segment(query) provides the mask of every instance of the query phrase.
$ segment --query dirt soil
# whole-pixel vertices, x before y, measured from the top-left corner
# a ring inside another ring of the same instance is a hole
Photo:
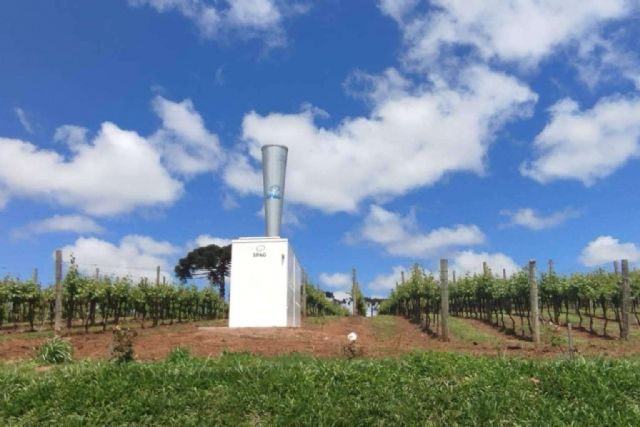
[[[225,351],[250,353],[268,356],[295,352],[322,357],[343,356],[348,334],[355,331],[358,336],[358,346],[366,357],[394,356],[417,350],[448,351],[464,353],[505,356],[544,357],[558,357],[566,355],[566,347],[544,344],[536,348],[529,342],[505,334],[479,321],[464,319],[468,327],[476,329],[479,333],[496,338],[495,342],[478,342],[453,336],[450,342],[445,343],[421,330],[418,326],[398,317],[389,318],[382,324],[367,318],[357,317],[333,318],[324,323],[306,322],[301,328],[242,328],[232,329],[222,326],[201,326],[190,323],[167,325],[137,330],[137,335],[134,339],[134,351],[138,360],[154,360],[163,359],[171,349],[180,346],[190,348],[193,354],[201,357],[216,356]],[[109,357],[112,336],[111,331],[86,333],[75,332],[67,337],[73,345],[75,358],[105,359]],[[614,356],[638,354],[640,347],[638,342],[624,344],[601,339],[577,330],[578,348],[582,354],[596,354]],[[31,358],[34,353],[34,348],[43,342],[47,337],[27,334],[3,334],[0,341],[0,360],[13,360]]]

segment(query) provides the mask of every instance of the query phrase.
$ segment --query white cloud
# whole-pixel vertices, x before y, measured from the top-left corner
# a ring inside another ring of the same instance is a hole
[[[195,109],[192,102],[188,99],[181,102],[173,102],[158,95],[152,102],[153,109],[162,120],[163,126],[150,137],[149,141],[162,153],[163,161],[171,171],[188,176],[209,171],[216,171],[222,163],[224,158],[217,135],[211,133],[206,129],[203,119]]]
[[[550,214],[545,217],[531,208],[522,208],[515,211],[504,211],[500,213],[509,217],[510,221],[508,225],[520,226],[534,230],[539,230],[551,228],[558,226],[570,219],[578,217],[580,212],[571,208],[567,208]]]
[[[401,283],[402,273],[404,272],[406,277],[411,270],[412,269],[401,266],[394,266],[391,272],[387,274],[378,274],[366,287],[371,291],[376,292],[387,292],[391,290],[395,289],[396,285]]]
[[[510,257],[502,253],[498,253],[476,252],[467,250],[456,253],[453,257],[452,261],[449,266],[449,271],[455,271],[460,276],[466,274],[479,274],[483,272],[483,262],[487,262],[488,266],[494,275],[501,275],[504,268],[508,276],[521,270],[521,267]]]
[[[237,37],[244,38],[261,38],[270,46],[276,46],[284,44],[284,32],[282,25],[285,17],[306,12],[308,8],[307,4],[299,1],[277,0],[223,0],[212,2],[204,0],[129,0],[129,4],[133,6],[150,6],[160,13],[172,11],[176,11],[195,24],[204,38],[216,38],[230,33]]]
[[[640,249],[635,243],[622,243],[617,239],[609,235],[601,236],[590,242],[582,251],[579,260],[584,266],[592,267],[602,265],[617,260],[627,259],[631,262],[636,262],[640,261]]]
[[[362,240],[372,242],[381,246],[390,254],[400,256],[429,258],[441,255],[456,247],[467,246],[480,244],[485,241],[485,237],[481,230],[475,225],[456,225],[450,228],[440,228],[427,232],[423,232],[418,229],[415,219],[411,214],[404,217],[396,213],[388,211],[379,206],[372,205],[363,225],[356,238]]]
[[[580,78],[592,89],[602,82],[617,81],[621,77],[635,83],[636,89],[640,90],[640,59],[635,50],[625,47],[636,44],[636,39],[627,40],[619,35],[626,35],[627,31],[619,31],[606,37],[598,33],[589,34],[581,37],[578,46],[576,58],[573,59]]]
[[[217,136],[206,129],[202,118],[189,99],[179,102],[174,102],[159,96],[153,100],[153,108],[162,121],[162,126],[147,139],[134,132],[121,129],[116,124],[105,122],[98,133],[91,141],[87,138],[88,130],[80,126],[68,125],[59,127],[54,134],[54,141],[66,144],[72,155],[66,156],[57,151],[42,149],[28,142],[15,139],[0,138],[0,209],[12,197],[23,197],[51,201],[66,207],[71,207],[92,215],[115,215],[129,212],[137,208],[162,206],[171,204],[179,198],[183,190],[183,183],[170,173],[179,174],[183,179],[202,173],[219,169],[225,158]]]
[[[281,144],[289,146],[286,198],[292,202],[312,207],[328,213],[343,211],[355,212],[360,201],[365,199],[397,196],[417,188],[435,183],[447,173],[459,171],[483,172],[486,152],[495,132],[507,120],[528,115],[537,96],[515,79],[482,67],[472,67],[462,72],[458,84],[450,86],[437,81],[432,87],[416,89],[414,94],[394,92],[391,97],[376,105],[369,117],[345,118],[337,128],[330,129],[319,127],[314,123],[314,113],[309,109],[297,114],[272,113],[264,116],[252,111],[243,119],[243,138],[248,142],[248,155],[237,155],[231,160],[224,173],[226,184],[242,193],[261,194],[261,173],[251,164],[261,159],[261,146],[267,144]]]
[[[542,183],[563,179],[573,179],[582,181],[584,185],[589,186],[611,174],[630,160],[640,156],[640,98],[630,98],[615,97],[601,99],[593,108],[581,111],[577,103],[570,99],[561,100],[550,108],[551,119],[541,133],[537,135],[533,143],[538,155],[534,161],[520,165],[522,174]]]
[[[231,244],[232,240],[230,239],[217,237],[206,234],[203,234],[198,236],[187,244],[189,250],[214,244],[221,247],[226,246]]]
[[[338,290],[345,291],[350,290],[352,285],[351,280],[351,275],[344,273],[324,273],[324,272],[319,275],[319,281],[321,285],[330,289],[334,290]]]
[[[508,62],[516,62],[525,66],[534,66],[560,47],[596,31],[606,22],[626,16],[632,9],[632,2],[625,0],[602,1],[598,0],[522,0],[514,1],[490,0],[479,2],[470,2],[466,0],[432,0],[426,12],[422,13],[412,10],[419,2],[403,0],[382,0],[380,4],[381,10],[399,22],[407,47],[406,60],[409,65],[420,68],[428,68],[442,60],[451,60],[450,50],[461,47],[471,47],[473,54],[485,61],[497,59]]]
[[[111,215],[127,212],[139,207],[152,206],[173,203],[182,193],[182,184],[171,177],[161,164],[160,157],[149,143],[135,132],[122,130],[116,124],[105,122],[92,143],[77,148],[70,160],[55,151],[40,149],[31,143],[14,139],[0,138],[0,186],[4,186],[10,195],[49,200],[95,215]]]
[[[33,127],[28,119],[26,112],[21,108],[15,106],[14,111],[17,116],[19,121],[27,133],[32,134],[34,133]]]
[[[72,125],[64,125],[57,128],[54,134],[54,141],[64,143],[68,146],[71,151],[76,152],[81,151],[81,148],[88,144],[87,136],[88,134],[88,129],[80,126]]]
[[[36,234],[55,233],[59,232],[84,233],[96,234],[104,232],[104,229],[92,219],[81,215],[54,215],[54,216],[43,220],[32,222],[13,231],[13,236],[19,238],[25,238]]]
[[[62,248],[63,258],[66,262],[70,262],[70,256],[73,255],[80,270],[87,274],[91,274],[99,267],[101,274],[120,276],[130,276],[135,279],[146,277],[155,281],[157,265],[161,267],[161,275],[170,279],[172,275],[172,266],[169,262],[169,257],[173,257],[180,252],[179,248],[166,241],[158,241],[146,236],[128,235],[121,239],[118,245],[95,238],[79,238],[72,244]]]

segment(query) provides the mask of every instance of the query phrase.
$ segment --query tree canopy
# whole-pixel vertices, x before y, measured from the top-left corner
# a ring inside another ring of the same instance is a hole
[[[197,248],[189,252],[185,257],[180,259],[174,270],[177,277],[184,283],[187,279],[202,277],[207,277],[209,281],[212,285],[218,286],[221,297],[224,299],[225,289],[225,277],[229,275],[231,263],[231,245],[221,247],[214,244]]]

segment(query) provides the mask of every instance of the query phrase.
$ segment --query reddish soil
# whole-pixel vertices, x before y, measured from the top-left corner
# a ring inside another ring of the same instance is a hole
[[[527,357],[556,357],[566,355],[566,346],[545,344],[535,348],[530,342],[506,335],[482,322],[470,319],[464,319],[470,328],[477,329],[480,333],[496,338],[500,343],[466,341],[454,335],[448,344],[421,331],[419,327],[401,318],[394,318],[390,328],[382,330],[367,318],[340,318],[330,320],[325,324],[308,323],[299,328],[247,328],[231,329],[221,326],[200,326],[188,323],[161,326],[137,330],[137,335],[134,339],[134,348],[137,358],[143,360],[156,360],[164,358],[172,348],[180,346],[190,348],[194,355],[205,357],[218,355],[224,351],[243,352],[269,356],[294,352],[322,357],[342,356],[347,334],[353,331],[358,334],[358,346],[365,356],[375,357],[399,355],[416,350],[449,351],[475,354],[520,356]],[[637,339],[626,343],[602,339],[581,331],[574,331],[577,349],[583,354],[594,354],[614,356],[640,354],[640,343]],[[67,337],[73,345],[75,358],[107,359],[113,335],[109,332],[75,332]],[[0,338],[0,361],[31,358],[35,348],[47,338],[38,335],[1,333]]]

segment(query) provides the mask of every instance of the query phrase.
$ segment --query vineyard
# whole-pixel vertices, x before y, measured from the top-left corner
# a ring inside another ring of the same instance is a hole
[[[100,327],[105,331],[108,325],[124,322],[138,322],[141,327],[177,322],[189,321],[223,319],[228,316],[228,306],[220,297],[217,289],[208,286],[200,289],[193,285],[175,284],[153,284],[145,279],[135,282],[128,277],[118,278],[110,277],[96,278],[80,274],[76,268],[72,265],[62,282],[62,315],[68,329],[80,327],[87,331],[93,327]],[[0,329],[8,327],[15,329],[25,327],[29,331],[41,330],[53,327],[55,314],[55,292],[54,285],[43,289],[34,281],[22,281],[16,278],[6,277],[0,280]],[[344,315],[349,314],[345,308],[326,298],[324,292],[307,283],[305,290],[308,316]]]
[[[537,281],[539,288],[539,316],[542,321],[556,325],[571,324],[592,334],[609,337],[613,334],[620,336],[622,329],[621,315],[622,307],[622,275],[599,270],[591,273],[577,273],[567,276],[551,273],[542,273]],[[524,270],[507,277],[497,277],[488,270],[483,274],[467,275],[449,284],[449,312],[453,316],[478,319],[508,333],[530,338],[532,331],[530,304],[530,280],[528,272]],[[381,307],[381,312],[403,316],[423,325],[428,330],[437,330],[440,319],[441,295],[439,281],[430,274],[426,274],[420,266],[416,265],[405,282],[398,285]],[[631,288],[631,311],[635,324],[640,325],[638,306],[640,302],[640,271],[629,272]]]

